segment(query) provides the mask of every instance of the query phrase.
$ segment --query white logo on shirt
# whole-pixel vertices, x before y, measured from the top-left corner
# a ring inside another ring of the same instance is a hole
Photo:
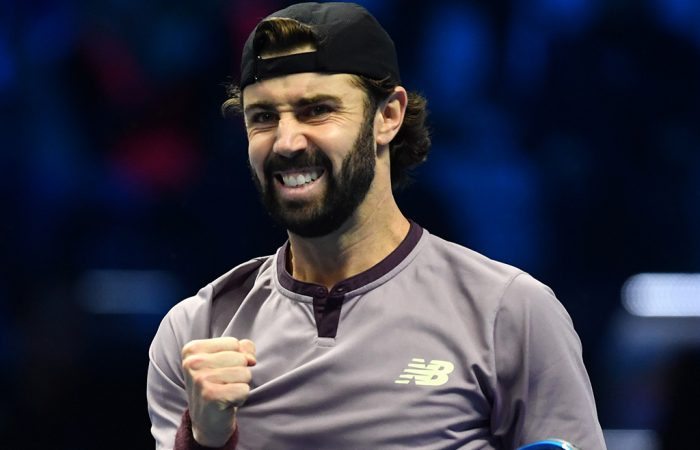
[[[393,382],[397,384],[409,384],[412,380],[416,385],[427,386],[440,386],[444,384],[448,381],[448,375],[454,371],[454,366],[451,362],[439,360],[432,360],[426,365],[425,360],[420,358],[412,358],[408,366],[398,378]]]

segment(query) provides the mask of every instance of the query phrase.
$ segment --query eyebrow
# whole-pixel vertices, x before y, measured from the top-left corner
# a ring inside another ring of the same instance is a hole
[[[321,94],[310,97],[302,98],[291,104],[295,108],[302,108],[307,106],[325,102],[331,102],[339,104],[343,102],[340,97],[328,94]],[[248,113],[252,110],[272,111],[276,109],[276,103],[262,101],[260,102],[256,102],[245,106],[244,113]]]

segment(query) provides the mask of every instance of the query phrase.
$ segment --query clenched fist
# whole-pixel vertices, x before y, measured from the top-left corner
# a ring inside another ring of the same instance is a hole
[[[193,435],[196,441],[201,445],[209,447],[221,447],[228,441],[236,427],[235,419],[237,408],[247,399],[250,388],[251,373],[249,367],[256,363],[254,342],[247,340],[240,340],[230,337],[217,338],[191,341],[182,348],[182,365],[185,377]]]

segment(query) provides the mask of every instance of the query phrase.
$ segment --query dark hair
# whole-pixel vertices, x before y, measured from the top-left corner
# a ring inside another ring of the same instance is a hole
[[[431,144],[430,133],[425,121],[428,113],[426,99],[416,92],[408,92],[408,102],[403,123],[398,133],[389,145],[390,151],[391,175],[392,188],[397,191],[410,183],[409,171],[426,160]],[[311,27],[293,19],[283,18],[271,18],[259,23],[255,33],[255,44],[261,53],[283,53],[305,45],[317,47],[318,43],[316,35]],[[352,75],[354,83],[367,94],[366,112],[374,114],[381,103],[391,95],[398,84],[390,79],[376,80],[360,75]],[[242,93],[238,84],[228,83],[226,87],[227,99],[222,105],[222,112],[225,116],[230,113],[241,114],[243,107]]]

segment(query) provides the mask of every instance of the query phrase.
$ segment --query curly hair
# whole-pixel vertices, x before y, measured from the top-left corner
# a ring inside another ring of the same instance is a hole
[[[403,123],[398,133],[389,145],[392,189],[399,190],[409,184],[411,170],[426,160],[431,146],[430,132],[426,122],[428,113],[426,99],[417,92],[408,92],[408,101]],[[259,24],[254,35],[256,48],[262,49],[263,53],[281,54],[302,46],[309,45],[316,49],[319,40],[312,28],[293,19],[283,18],[269,18]],[[360,75],[352,75],[352,82],[366,93],[365,110],[373,115],[381,103],[391,95],[398,84],[390,79],[376,80]],[[243,110],[242,91],[237,83],[226,83],[227,98],[221,108],[224,115],[232,113],[240,115]]]

